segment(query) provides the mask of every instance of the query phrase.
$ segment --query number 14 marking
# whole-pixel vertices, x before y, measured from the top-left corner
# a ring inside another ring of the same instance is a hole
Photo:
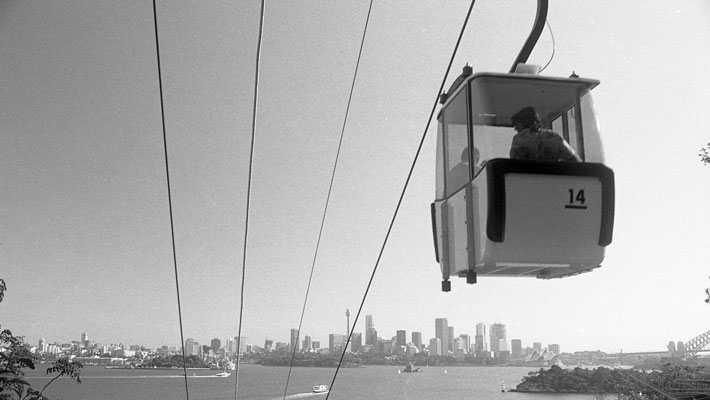
[[[587,205],[585,205],[586,198],[585,197],[584,189],[569,189],[569,203],[565,205],[565,208],[574,209],[587,209]]]

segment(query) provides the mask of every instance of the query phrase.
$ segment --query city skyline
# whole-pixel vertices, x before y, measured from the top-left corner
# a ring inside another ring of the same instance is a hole
[[[528,341],[523,340],[517,337],[508,337],[507,332],[507,325],[499,322],[488,324],[477,321],[473,333],[464,331],[453,339],[458,339],[465,336],[469,341],[467,348],[489,352],[507,351],[513,354],[514,346],[513,342],[518,342],[522,349],[531,348],[539,350],[553,346],[557,347],[555,352],[559,353],[561,348],[565,349],[564,343],[546,342],[539,338]],[[260,348],[265,348],[278,344],[285,344],[292,346],[296,342],[297,352],[304,352],[303,344],[306,340],[310,343],[319,343],[321,349],[323,343],[329,343],[328,336],[342,335],[343,343],[347,335],[343,333],[325,333],[320,336],[309,334],[298,335],[298,341],[296,341],[297,328],[290,328],[289,340],[280,340],[273,336],[268,336],[260,340],[243,337],[244,341],[242,348],[246,346],[256,346]],[[425,340],[421,330],[411,330],[397,329],[392,336],[384,336],[378,333],[378,339],[395,341],[399,345],[398,341],[400,333],[404,332],[407,344],[423,346],[432,339],[441,339],[433,335],[429,340]],[[223,338],[226,346],[229,342],[239,341],[237,336],[216,337],[199,339],[187,335],[185,340],[197,342],[204,347],[209,344],[212,348],[215,341],[221,342]],[[76,342],[81,343],[88,341],[88,333],[85,331],[80,334],[81,340],[59,341],[46,340],[46,336],[39,338],[40,343],[45,342],[60,344]],[[683,342],[683,340],[670,339],[652,349],[646,349],[646,351],[662,351],[669,347],[669,343]],[[126,346],[144,346],[144,343],[124,343],[120,340],[105,342],[92,341],[104,345],[122,344]],[[442,328],[446,326],[446,334],[455,327],[446,325],[447,318],[437,318],[433,321],[435,326],[441,324]],[[583,351],[598,351],[602,349],[582,348],[584,349],[566,349],[568,354]],[[180,348],[181,344],[162,344],[158,346],[145,346],[154,349],[166,346],[170,348]],[[506,349],[499,348],[498,340],[506,340]],[[481,343],[479,348],[478,336],[489,339]],[[368,319],[374,322],[374,316],[367,314]],[[358,335],[362,336],[363,332],[353,332],[354,337]],[[415,334],[419,337],[419,343],[413,339]],[[490,333],[492,328],[495,333]],[[447,336],[446,340],[452,340]],[[473,337],[473,342],[469,339]]]
[[[255,122],[253,117],[260,7],[253,2],[158,2],[155,19],[151,2],[1,2],[0,7],[0,97],[7,100],[0,112],[0,276],[8,285],[0,310],[2,327],[34,341],[48,333],[59,340],[80,339],[80,327],[94,340],[159,345],[183,342],[182,338],[245,337],[258,343],[268,336],[289,343],[291,327],[327,344],[327,333],[343,333],[347,323],[343,312],[350,310],[350,325],[368,341],[365,315],[375,315],[378,336],[394,336],[397,330],[421,331],[425,346],[435,336],[433,319],[444,316],[457,335],[468,332],[474,345],[476,321],[506,321],[508,337],[561,344],[563,350],[642,351],[663,349],[669,340],[686,342],[707,331],[708,232],[696,228],[710,225],[710,167],[701,163],[697,152],[709,142],[710,81],[704,78],[710,54],[702,50],[710,40],[710,3],[697,0],[653,4],[644,1],[550,2],[547,27],[527,61],[545,67],[541,75],[566,78],[573,74],[601,82],[592,92],[607,164],[615,173],[614,234],[601,267],[579,276],[548,280],[480,277],[474,286],[454,277],[449,293],[441,293],[441,272],[436,262],[430,207],[435,198],[436,120],[421,141],[470,2],[374,3],[364,43],[363,30],[369,10],[367,2],[286,2],[266,5]],[[449,88],[466,63],[476,72],[507,72],[534,23],[535,1],[502,0],[476,3],[444,87]],[[160,49],[161,78],[158,82],[157,43]],[[401,204],[394,225],[389,225],[397,204]],[[420,158],[407,178],[421,142]],[[361,65],[353,79],[362,42]]]

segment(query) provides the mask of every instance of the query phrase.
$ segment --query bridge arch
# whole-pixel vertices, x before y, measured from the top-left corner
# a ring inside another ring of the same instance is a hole
[[[694,356],[701,350],[710,343],[710,330],[697,336],[689,341],[685,344],[686,352],[687,356]]]

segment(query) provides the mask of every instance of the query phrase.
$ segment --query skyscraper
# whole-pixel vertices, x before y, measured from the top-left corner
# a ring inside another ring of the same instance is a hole
[[[221,346],[221,342],[220,339],[216,338],[213,338],[211,341],[211,348],[213,351],[213,352],[217,353],[217,352]]]
[[[342,334],[329,334],[329,351],[332,352],[341,352],[346,341],[348,337]]]
[[[441,343],[442,355],[446,355],[450,346],[449,345],[450,338],[447,336],[449,335],[448,322],[446,318],[435,318],[435,337],[440,340]]]
[[[366,315],[366,326],[365,339],[367,345],[372,345],[376,344],[377,340],[377,333],[374,327],[374,319],[372,315]]]
[[[498,353],[502,350],[500,344],[501,340],[504,341],[506,340],[506,329],[504,324],[494,323],[490,329],[490,342],[491,346],[490,348],[494,353]]]
[[[476,326],[476,335],[474,339],[474,344],[476,352],[488,352],[488,347],[487,332],[486,325],[482,323],[478,323]]]
[[[406,330],[397,330],[396,333],[396,346],[406,346]]]
[[[512,355],[513,359],[520,359],[523,357],[522,348],[522,344],[521,340],[517,339],[513,339],[511,342],[512,351]]]
[[[436,338],[432,338],[429,343],[428,352],[429,356],[436,356],[441,355],[442,351],[442,348],[440,339]]]
[[[196,355],[197,355],[196,347],[199,345],[193,338],[189,338],[185,340],[185,347],[184,352],[185,356]]]
[[[447,336],[449,341],[448,347],[449,345],[448,351],[454,352],[454,340],[456,337],[454,331],[454,327],[452,326],[448,326]]]
[[[412,344],[413,344],[420,350],[422,350],[422,339],[421,332],[412,332],[411,334],[412,340]]]
[[[362,334],[360,333],[353,333],[350,345],[352,352],[356,352],[355,353],[359,352],[362,345]]]
[[[299,335],[299,330],[297,329],[291,329],[290,340],[291,350],[295,350],[296,353],[300,350]]]

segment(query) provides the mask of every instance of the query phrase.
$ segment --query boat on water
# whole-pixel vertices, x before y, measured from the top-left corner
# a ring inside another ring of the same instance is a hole
[[[216,374],[213,376],[220,377],[228,377],[232,374],[230,373],[225,371]]]
[[[328,391],[328,387],[327,385],[319,384],[321,385],[317,385],[313,386],[312,391],[314,393],[324,393]]]

